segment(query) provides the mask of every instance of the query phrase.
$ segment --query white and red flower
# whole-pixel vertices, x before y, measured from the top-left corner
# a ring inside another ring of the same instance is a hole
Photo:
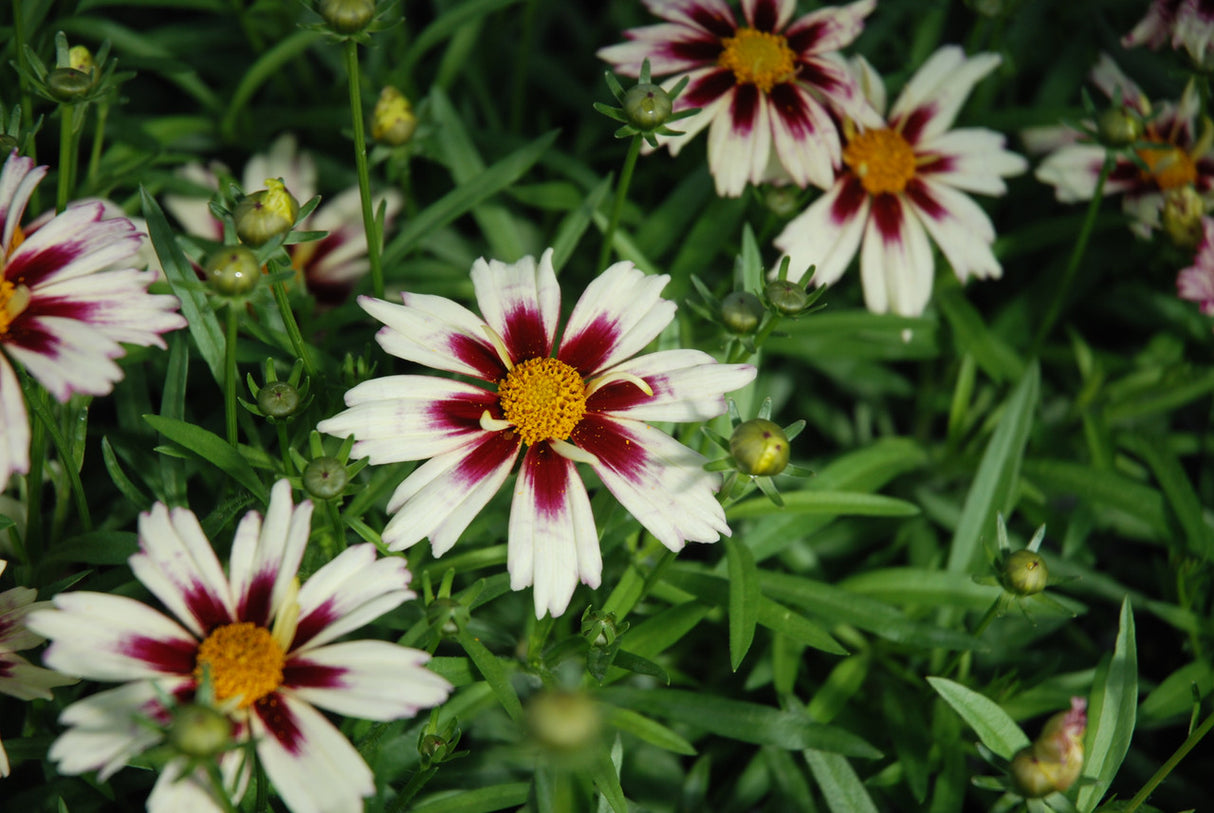
[[[21,221],[31,194],[48,170],[13,151],[0,172],[0,490],[12,474],[28,472],[30,431],[19,379],[11,361],[19,364],[61,402],[75,393],[105,396],[124,373],[114,361],[125,353],[121,343],[166,347],[160,334],[185,326],[175,297],[146,293],[156,273],[123,266],[136,256],[143,240],[129,219],[113,216],[99,200],[71,205],[54,217],[40,220],[35,230],[23,231]]]
[[[1138,163],[1125,154],[1119,154],[1101,190],[1104,196],[1123,194],[1123,209],[1131,220],[1131,230],[1145,239],[1159,226],[1168,194],[1189,186],[1208,202],[1214,194],[1214,131],[1207,125],[1199,134],[1195,125],[1200,106],[1199,94],[1191,82],[1178,103],[1165,102],[1152,107],[1144,93],[1117,66],[1107,54],[1102,54],[1091,74],[1091,81],[1111,99],[1117,99],[1145,124],[1139,141],[1151,144],[1137,149]],[[1041,181],[1054,187],[1057,200],[1064,203],[1091,200],[1108,150],[1096,143],[1077,143],[1078,132],[1061,128],[1047,137],[1036,134],[1034,140],[1039,146],[1054,149],[1037,168],[1035,175]]]
[[[879,123],[838,53],[862,32],[865,17],[876,7],[876,0],[860,0],[845,6],[823,8],[793,20],[796,0],[742,0],[743,25],[725,0],[645,0],[650,12],[668,22],[625,31],[628,42],[601,49],[597,55],[623,74],[637,77],[646,58],[655,77],[671,75],[668,88],[686,76],[690,83],[674,103],[674,112],[699,107],[701,112],[677,123],[684,135],[664,139],[674,155],[696,134],[709,125],[708,160],[719,195],[740,196],[747,182],[790,179],[799,186],[830,186],[840,159],[840,139],[830,112],[845,115],[867,124]]]
[[[1178,273],[1177,284],[1178,294],[1180,298],[1198,303],[1202,312],[1209,316],[1214,316],[1214,219],[1207,217],[1202,219],[1203,236],[1192,266],[1183,269]]]
[[[314,212],[296,227],[300,230],[326,231],[327,235],[319,240],[290,244],[285,247],[296,271],[302,278],[308,290],[320,304],[333,305],[344,301],[358,281],[369,271],[366,236],[363,223],[359,187],[352,186],[318,206]],[[288,191],[302,204],[317,194],[317,170],[311,154],[299,149],[294,135],[284,134],[275,141],[266,153],[254,155],[246,164],[242,180],[244,191],[250,192],[263,188],[267,179],[281,178]],[[216,241],[223,240],[223,223],[212,215],[205,199],[174,194],[165,196],[165,205],[188,233]],[[218,189],[216,173],[198,164],[188,164],[180,170],[182,177],[202,187]],[[376,211],[381,204],[385,206],[385,228],[389,227],[401,209],[403,197],[395,190],[390,189],[379,194],[374,203]]]
[[[292,504],[290,484],[280,480],[273,488],[267,514],[247,513],[236,531],[226,575],[192,511],[158,504],[139,518],[140,551],[129,559],[134,574],[170,613],[166,614],[124,595],[83,592],[58,594],[53,609],[30,614],[29,626],[52,641],[44,662],[62,672],[100,681],[123,681],[124,685],[73,703],[60,718],[69,728],[53,745],[49,754],[67,775],[96,770],[103,781],[137,754],[160,742],[164,734],[146,723],[170,719],[163,699],[192,702],[205,670],[221,707],[229,708],[237,742],[252,740],[259,760],[282,798],[293,812],[362,810],[361,799],[375,792],[372,773],[350,744],[315,706],[339,714],[384,721],[407,717],[443,701],[452,687],[424,667],[428,654],[381,640],[336,641],[414,596],[403,558],[379,558],[370,543],[348,548],[299,586],[297,573],[309,534],[312,503]],[[203,769],[190,771],[185,756],[167,764],[147,802],[149,811],[220,810]],[[238,800],[250,773],[240,749],[219,756],[227,791]]]
[[[791,259],[789,280],[798,280],[810,265],[817,266],[812,280],[820,286],[837,282],[859,250],[865,303],[872,312],[916,316],[924,310],[933,288],[934,262],[929,237],[937,244],[959,279],[997,277],[1003,272],[990,247],[996,234],[988,215],[965,193],[1000,195],[1007,191],[1003,178],[1023,172],[1028,166],[1022,157],[1004,149],[1004,136],[983,128],[949,129],[975,84],[996,68],[1001,58],[992,53],[967,57],[957,45],[940,48],[909,80],[884,123],[870,128],[845,119],[844,165],[833,185],[781,231],[774,244]],[[885,110],[884,83],[865,60],[855,59],[859,80],[875,109]]]
[[[75,683],[75,679],[32,664],[16,653],[40,645],[44,639],[26,628],[25,617],[32,611],[49,606],[49,602],[34,602],[38,591],[23,587],[16,587],[0,593],[0,693],[23,700],[52,699],[51,689]],[[0,743],[0,779],[10,773],[10,764],[2,743]],[[0,559],[0,574],[8,563]]]
[[[1214,42],[1214,2],[1210,0],[1153,0],[1146,15],[1122,40],[1123,47],[1129,48],[1146,45],[1155,51],[1167,42],[1174,49],[1185,49],[1195,64],[1205,69],[1211,68],[1211,46]]]
[[[712,542],[730,531],[715,496],[720,478],[702,469],[705,458],[646,422],[707,420],[726,410],[723,394],[748,384],[756,373],[750,365],[723,365],[696,349],[667,350],[631,359],[654,339],[674,317],[675,304],[659,297],[668,276],[647,276],[626,261],[611,266],[588,286],[570,315],[558,347],[555,340],[561,297],[548,250],[537,263],[530,256],[512,265],[477,260],[471,274],[483,318],[445,297],[404,293],[402,306],[363,296],[361,307],[385,324],[376,337],[385,351],[406,360],[487,382],[489,388],[447,378],[410,375],[391,376],[364,382],[346,393],[347,410],[317,425],[322,432],[356,438],[353,453],[378,464],[430,458],[400,485],[387,506],[394,515],[382,533],[390,549],[402,550],[428,537],[436,557],[445,553],[505,482],[525,445],[508,526],[508,565],[513,590],[533,585],[536,614],[565,611],[578,580],[595,587],[600,583],[601,556],[587,492],[575,469],[575,462],[586,462],[627,510],[665,546],[676,552],[688,541]]]

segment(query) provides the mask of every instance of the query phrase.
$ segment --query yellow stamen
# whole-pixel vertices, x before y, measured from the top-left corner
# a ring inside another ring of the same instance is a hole
[[[1194,182],[1197,176],[1196,164],[1192,157],[1179,147],[1161,143],[1159,148],[1144,148],[1136,151],[1138,156],[1149,168],[1141,173],[1144,180],[1153,180],[1162,191],[1185,186]]]
[[[586,392],[583,381],[574,368],[554,358],[535,358],[516,365],[498,387],[499,401],[505,417],[528,445],[549,439],[566,440],[585,414]]]
[[[737,30],[736,36],[722,39],[723,51],[718,59],[718,66],[731,70],[739,84],[753,84],[762,92],[769,93],[775,85],[791,80],[796,72],[795,55],[784,36],[748,28]]]
[[[5,335],[14,321],[29,305],[31,298],[31,291],[27,286],[13,283],[6,280],[0,280],[0,336]]]
[[[643,392],[647,397],[651,397],[655,394],[649,384],[642,378],[633,374],[621,371],[608,373],[593,379],[587,384],[586,393],[587,398],[604,386],[619,381],[625,381],[631,383]]]
[[[238,622],[216,628],[199,646],[194,673],[195,679],[201,679],[204,665],[208,666],[216,697],[220,701],[239,697],[239,708],[248,708],[263,697],[273,692],[282,684],[285,659],[284,650],[267,629],[250,622]]]
[[[913,149],[900,133],[892,129],[867,130],[856,135],[843,151],[843,161],[870,194],[901,193],[909,181],[915,177],[916,161]]]

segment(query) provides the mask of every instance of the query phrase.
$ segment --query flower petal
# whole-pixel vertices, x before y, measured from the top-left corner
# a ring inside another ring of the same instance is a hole
[[[990,247],[996,235],[992,224],[984,211],[966,195],[945,185],[917,180],[907,187],[907,200],[922,223],[946,257],[958,279],[964,281],[971,276],[982,278],[998,278],[1003,272]]]
[[[637,353],[652,341],[672,320],[677,309],[675,303],[661,298],[661,291],[669,280],[669,275],[648,276],[626,260],[612,265],[589,284],[575,306],[564,331],[557,357],[574,368],[586,378]]]
[[[459,304],[440,296],[404,293],[402,306],[364,296],[357,300],[365,311],[387,325],[376,334],[377,341],[388,352],[400,358],[436,369],[472,376],[488,381],[497,381],[505,377],[507,370],[488,338],[484,321]]]
[[[403,557],[377,558],[374,546],[368,543],[350,547],[309,577],[298,593],[299,615],[297,630],[289,649],[292,653],[322,645],[366,624],[416,595],[408,587],[411,576]]]
[[[647,396],[636,384],[624,377],[611,381],[594,391],[587,401],[587,411],[644,421],[706,421],[726,412],[726,404],[723,394],[739,389],[754,379],[757,369],[747,364],[722,364],[706,353],[691,349],[676,349],[649,354],[623,362],[604,372],[606,378],[621,374],[642,378],[654,393]]]
[[[178,757],[167,763],[161,770],[146,803],[147,813],[178,813],[183,810],[192,813],[222,813],[225,809],[223,802],[218,798],[210,780],[202,766],[194,768],[188,776],[184,775],[189,763],[185,757]],[[239,801],[240,796],[234,796]]]
[[[871,198],[856,179],[848,173],[822,195],[804,212],[788,223],[774,242],[775,246],[790,258],[788,279],[793,282],[799,282],[811,266],[815,266],[811,280],[819,286],[832,284],[840,278],[856,254],[869,214]]]
[[[30,664],[26,659],[12,652],[0,649],[0,694],[23,700],[42,699],[50,700],[53,696],[51,689],[76,683],[78,679],[62,675],[52,670]]]
[[[800,17],[784,32],[793,50],[801,54],[814,54],[839,50],[851,44],[863,31],[864,19],[876,8],[876,0],[858,0],[845,6],[829,6]]]
[[[487,262],[482,258],[475,261],[471,273],[479,308],[489,326],[503,339],[512,359],[517,361],[550,356],[560,311],[560,290],[552,264],[553,249],[549,248],[541,256],[538,266],[532,257],[525,257],[512,265],[493,260]]]
[[[284,668],[284,684],[297,698],[335,713],[356,718],[386,721],[413,716],[421,709],[434,707],[445,701],[452,689],[448,681],[424,667],[431,657],[422,651],[383,641],[364,640],[330,644],[291,658]]]
[[[770,154],[772,137],[771,126],[771,102],[754,84],[741,84],[729,96],[728,109],[718,113],[711,125],[708,137],[708,157],[710,169],[719,195],[729,197],[740,196],[748,181],[756,184],[762,182]]]
[[[775,150],[781,164],[795,183],[802,187],[811,184],[826,189],[834,183],[835,169],[840,163],[841,149],[838,133],[828,114],[803,86],[792,83],[783,83],[773,87],[771,95],[771,125]]]
[[[1104,148],[1097,145],[1076,144],[1061,148],[1047,157],[1038,167],[1034,174],[1039,181],[1054,186],[1056,199],[1063,204],[1092,199],[1105,156]],[[1125,165],[1134,170],[1131,177],[1120,178],[1115,174],[1106,179],[1102,192],[1106,196],[1133,189],[1139,185],[1134,179],[1138,176],[1137,169],[1126,160]]]
[[[131,221],[125,218],[105,219],[105,206],[98,202],[69,207],[39,228],[11,252],[4,270],[6,279],[29,287],[36,293],[38,287],[59,281],[64,281],[105,269],[135,255],[139,250],[142,240]]]
[[[29,199],[34,189],[45,176],[48,170],[47,166],[36,166],[33,159],[20,156],[14,147],[6,158],[3,168],[0,172],[0,257],[8,256],[14,235],[19,227]]]
[[[291,486],[287,480],[279,480],[274,484],[264,522],[256,511],[250,511],[243,518],[236,532],[229,561],[233,596],[237,618],[266,627],[270,626],[280,604],[296,577],[309,535],[313,504],[307,499],[293,506]]]
[[[55,316],[78,319],[113,341],[146,346],[167,347],[160,334],[186,326],[186,320],[177,311],[180,303],[175,296],[147,294],[148,287],[156,278],[156,272],[133,269],[122,269],[97,273],[71,279],[48,283],[38,288],[21,318],[33,320],[45,316]]]
[[[14,358],[58,400],[65,403],[73,393],[104,395],[111,391],[114,383],[122,378],[122,369],[112,360],[125,353],[119,344],[80,319],[49,316],[26,318],[28,312],[21,314],[20,331],[14,330],[5,349]]]
[[[308,152],[299,150],[296,137],[291,133],[285,133],[274,141],[267,152],[255,154],[246,163],[243,175],[244,191],[248,193],[264,188],[266,179],[281,179],[288,190],[302,204],[316,195],[317,187],[317,172],[314,159]]]
[[[595,53],[598,58],[611,64],[614,71],[625,76],[638,77],[643,63],[648,58],[652,77],[660,77],[696,69],[708,64],[715,65],[722,48],[719,39],[697,28],[675,23],[663,23],[627,30],[624,35],[626,42],[602,48]]]
[[[905,316],[916,316],[921,314],[931,296],[934,269],[931,248],[922,224],[900,197],[887,194],[878,196],[874,201],[862,244],[860,265],[866,306],[874,313],[892,312]]]
[[[1027,168],[1027,161],[1020,155],[1003,149],[1005,140],[1001,133],[979,128],[964,128],[950,131],[920,144],[919,155],[921,162],[925,154],[933,156],[935,160],[921,164],[918,170],[918,175],[967,191],[990,195],[1002,195],[1007,191],[1002,177],[1022,174]]]
[[[960,46],[940,47],[918,70],[908,82],[890,112],[889,121],[913,145],[938,135],[949,129],[975,84],[996,68],[1001,62],[1000,55],[985,52],[968,58]]]
[[[23,474],[28,471],[30,432],[22,390],[15,372],[4,355],[0,352],[0,494],[4,491],[12,473]]]

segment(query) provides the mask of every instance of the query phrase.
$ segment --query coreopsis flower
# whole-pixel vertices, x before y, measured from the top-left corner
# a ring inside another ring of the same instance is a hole
[[[872,312],[917,316],[925,308],[932,290],[934,265],[929,236],[939,247],[959,279],[1000,277],[1002,268],[990,249],[996,233],[988,216],[965,192],[1001,195],[1007,190],[1002,178],[1023,172],[1027,165],[1022,157],[1004,149],[1004,136],[983,128],[949,129],[974,85],[998,66],[1000,57],[989,53],[967,57],[959,46],[944,46],[919,68],[890,110],[887,121],[873,128],[845,119],[843,165],[832,187],[785,227],[774,244],[791,259],[789,280],[796,282],[811,264],[817,267],[812,281],[820,286],[837,282],[859,249],[865,303]],[[856,58],[856,72],[875,109],[885,110],[884,83],[865,60]]]
[[[318,303],[333,305],[344,301],[358,280],[369,272],[369,264],[359,189],[356,185],[323,202],[305,219],[296,225],[297,230],[329,232],[323,239],[285,245],[294,268]],[[299,201],[306,202],[317,194],[317,171],[312,155],[299,149],[294,135],[284,134],[277,139],[266,153],[254,155],[246,164],[242,178],[243,189],[247,192],[264,188],[268,179],[281,179],[287,191]],[[218,242],[223,240],[223,223],[213,216],[205,199],[180,195],[166,195],[164,204],[188,233]],[[189,164],[181,168],[182,177],[202,187],[218,189],[218,180],[215,172],[198,164]],[[403,205],[400,192],[389,189],[380,194],[375,201],[376,211],[383,202],[385,208],[385,227],[390,226]]]
[[[51,689],[76,682],[75,678],[67,677],[48,669],[30,664],[27,659],[15,653],[40,645],[44,639],[26,628],[25,618],[30,612],[50,604],[46,602],[35,602],[37,591],[24,587],[16,587],[0,593],[0,692],[25,701],[36,698],[51,699]],[[0,778],[10,773],[10,764],[2,743],[0,743]],[[0,559],[0,574],[8,563]]]
[[[75,393],[107,395],[124,373],[114,360],[125,354],[121,343],[165,347],[161,333],[185,326],[175,297],[146,293],[156,274],[126,266],[138,252],[142,239],[129,219],[108,215],[102,202],[84,202],[71,206],[26,234],[20,223],[31,194],[48,170],[12,151],[0,172],[0,483],[1,490],[12,474],[28,472],[30,429],[20,384],[12,362],[18,363],[61,403]]]
[[[1194,264],[1180,271],[1177,280],[1178,294],[1180,298],[1196,302],[1200,305],[1201,312],[1209,316],[1214,316],[1214,219],[1204,218],[1202,222],[1203,230],[1203,237],[1194,260]]]
[[[1178,103],[1165,102],[1152,109],[1149,100],[1133,81],[1126,77],[1107,54],[1102,54],[1091,74],[1091,81],[1111,99],[1118,100],[1144,121],[1143,132],[1137,143],[1137,162],[1127,153],[1118,154],[1103,187],[1103,195],[1123,194],[1123,209],[1131,219],[1131,230],[1146,239],[1160,223],[1168,195],[1189,186],[1206,199],[1214,188],[1214,131],[1207,122],[1199,134],[1194,123],[1201,104],[1194,84],[1187,86]],[[1038,179],[1054,187],[1057,200],[1063,203],[1091,200],[1106,156],[1106,148],[1095,143],[1076,143],[1077,133],[1070,131],[1044,136],[1034,133],[1034,143],[1054,149],[1034,173]]]
[[[698,132],[709,126],[708,159],[718,194],[738,197],[746,184],[788,178],[798,185],[830,186],[841,157],[839,135],[830,112],[842,114],[869,124],[879,121],[837,52],[861,34],[864,18],[876,7],[876,0],[860,0],[845,6],[823,8],[793,20],[795,0],[742,0],[743,25],[725,0],[646,0],[649,10],[667,22],[625,31],[627,42],[601,49],[597,54],[623,75],[639,76],[644,59],[649,59],[654,77],[672,75],[666,84],[672,86],[686,76],[690,81],[685,91],[674,101],[674,112],[700,107],[700,112],[678,123],[683,135],[664,139],[674,155]]]
[[[379,559],[370,543],[349,547],[299,586],[297,573],[309,534],[312,503],[293,506],[288,482],[275,483],[265,518],[251,510],[237,527],[226,575],[192,511],[157,504],[139,520],[140,550],[128,560],[136,576],[167,610],[167,614],[126,596],[88,592],[62,593],[53,598],[54,608],[31,614],[29,625],[52,641],[44,661],[64,673],[125,684],[71,704],[60,717],[67,729],[51,747],[50,756],[67,775],[96,770],[102,782],[136,755],[166,739],[166,731],[147,722],[166,723],[174,717],[166,699],[183,706],[193,703],[203,681],[230,719],[236,742],[252,741],[258,759],[286,804],[293,811],[361,810],[361,798],[375,793],[372,773],[351,745],[316,707],[340,714],[384,721],[406,717],[443,701],[451,690],[448,682],[424,668],[428,654],[381,640],[336,641],[414,596],[403,558]],[[148,800],[148,810],[222,810],[205,771],[180,754],[165,766]],[[238,800],[250,772],[242,748],[217,756],[228,794]]]
[[[1211,67],[1211,45],[1214,41],[1214,3],[1209,0],[1154,0],[1145,16],[1122,40],[1123,47],[1130,48],[1145,44],[1154,51],[1165,44],[1170,44],[1173,49],[1185,49],[1195,65],[1204,68]]]
[[[352,453],[378,464],[430,458],[399,486],[387,506],[394,515],[381,535],[391,550],[402,550],[428,537],[436,557],[444,554],[506,480],[525,445],[508,525],[508,568],[515,591],[533,585],[536,615],[563,613],[579,580],[596,588],[600,582],[601,556],[587,492],[574,465],[584,461],[629,512],[672,552],[689,541],[711,542],[730,532],[714,493],[721,485],[718,476],[700,468],[706,459],[646,422],[651,421],[703,421],[725,412],[724,393],[746,385],[756,374],[750,365],[723,365],[696,349],[667,350],[631,359],[660,333],[675,315],[675,304],[659,297],[668,276],[647,276],[628,262],[614,263],[588,286],[569,316],[559,346],[555,342],[561,295],[548,249],[538,261],[528,257],[512,265],[477,260],[471,274],[482,317],[443,297],[405,293],[402,305],[361,297],[362,308],[385,324],[376,337],[383,348],[397,357],[482,381],[488,388],[448,378],[406,375],[376,379],[357,385],[344,396],[349,409],[318,424],[320,431],[357,440]]]

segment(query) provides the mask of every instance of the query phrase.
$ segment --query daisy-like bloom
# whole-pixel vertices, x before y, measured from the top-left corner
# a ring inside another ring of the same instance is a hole
[[[137,578],[169,610],[170,616],[124,595],[83,592],[58,594],[53,609],[30,614],[29,626],[52,641],[43,660],[61,672],[125,685],[83,699],[64,710],[59,721],[69,728],[51,747],[50,756],[67,775],[96,770],[101,782],[164,736],[146,720],[168,721],[165,697],[191,703],[205,671],[220,707],[229,709],[237,743],[252,740],[261,764],[291,811],[360,811],[362,798],[374,793],[373,775],[356,751],[315,706],[340,714],[384,721],[407,717],[443,701],[452,687],[424,667],[428,654],[380,640],[336,641],[414,596],[403,558],[379,559],[370,543],[348,548],[299,586],[296,575],[309,534],[312,503],[292,504],[290,484],[280,480],[273,488],[265,520],[256,512],[247,513],[237,528],[226,577],[193,512],[157,504],[139,522],[140,551],[128,561]],[[147,803],[150,811],[221,810],[204,770],[177,756],[163,770]],[[228,793],[238,800],[249,775],[241,748],[218,757]]]
[[[22,700],[51,699],[51,689],[77,682],[75,678],[66,677],[48,669],[30,664],[25,658],[14,653],[40,645],[44,639],[25,628],[25,617],[32,611],[49,605],[48,601],[35,603],[36,591],[30,588],[16,587],[0,593],[0,692]],[[2,743],[0,743],[0,778],[10,773],[10,764]],[[0,559],[0,574],[8,563]]]
[[[360,192],[356,184],[319,205],[311,215],[296,226],[297,230],[327,231],[327,235],[319,240],[286,245],[293,267],[303,280],[308,290],[320,304],[334,305],[344,301],[359,279],[368,273],[367,243],[362,217]],[[274,141],[267,153],[254,155],[245,166],[242,181],[245,193],[264,188],[267,179],[281,178],[288,191],[301,203],[311,200],[317,193],[317,171],[312,155],[299,149],[294,135],[286,134]],[[212,215],[206,199],[168,194],[164,204],[188,233],[216,241],[223,240],[223,223]],[[215,173],[199,164],[188,164],[179,171],[183,177],[203,187],[218,189],[218,180]],[[402,196],[396,190],[385,190],[374,203],[377,211],[382,202],[385,207],[385,228],[389,228],[402,207]]]
[[[1211,45],[1214,41],[1214,0],[1154,0],[1145,16],[1122,40],[1123,47],[1130,48],[1145,45],[1154,50],[1167,43],[1174,49],[1185,49],[1195,64],[1208,69],[1211,65]]]
[[[828,285],[839,279],[859,249],[865,303],[872,312],[916,316],[924,310],[932,290],[934,265],[929,236],[939,247],[959,279],[1000,277],[1001,267],[990,249],[996,233],[987,215],[965,192],[1001,195],[1007,190],[1002,178],[1023,172],[1028,166],[1022,157],[1004,149],[1004,136],[983,128],[949,129],[975,84],[997,67],[1001,59],[993,53],[967,57],[957,45],[939,49],[910,79],[883,124],[868,128],[845,119],[844,165],[833,185],[804,212],[789,223],[774,244],[791,258],[789,280],[796,282],[810,265],[816,265],[815,284]],[[856,72],[875,109],[885,110],[884,83],[865,60],[856,58]]]
[[[26,233],[20,223],[31,194],[48,170],[12,151],[0,173],[0,490],[12,474],[28,472],[30,431],[20,384],[11,362],[18,362],[58,400],[64,402],[73,394],[106,395],[123,375],[115,360],[125,353],[120,343],[166,347],[160,334],[185,326],[175,297],[146,293],[156,273],[123,266],[137,254],[142,239],[128,218],[107,216],[104,204],[98,201],[75,204]]]
[[[1214,188],[1214,131],[1207,124],[1199,135],[1194,122],[1200,109],[1199,95],[1193,83],[1188,86],[1179,102],[1158,104],[1153,114],[1147,97],[1134,82],[1125,76],[1107,54],[1103,54],[1091,74],[1092,81],[1111,99],[1119,98],[1126,107],[1145,121],[1140,141],[1152,145],[1139,148],[1136,153],[1145,168],[1124,154],[1119,155],[1103,187],[1103,195],[1123,194],[1123,208],[1131,220],[1131,229],[1145,239],[1159,224],[1168,194],[1191,186],[1202,198],[1208,198]],[[1037,144],[1056,148],[1040,165],[1035,174],[1039,180],[1055,187],[1056,198],[1063,204],[1092,199],[1107,150],[1098,144],[1074,143],[1078,133],[1066,131],[1050,139],[1037,136]]]
[[[428,536],[435,556],[445,553],[508,477],[522,448],[526,446],[512,501],[508,531],[508,568],[515,591],[533,584],[536,615],[563,613],[579,580],[596,588],[601,580],[601,555],[587,492],[575,469],[575,461],[587,463],[626,509],[669,549],[679,551],[686,541],[712,542],[730,531],[714,494],[721,484],[717,475],[703,470],[704,457],[645,422],[650,421],[703,421],[725,412],[723,393],[745,386],[756,374],[752,365],[722,365],[700,350],[667,350],[631,359],[657,336],[673,318],[676,304],[659,297],[668,276],[647,276],[626,261],[613,264],[588,286],[573,310],[553,356],[561,296],[548,249],[537,264],[530,256],[512,265],[477,260],[471,273],[482,317],[443,297],[404,293],[403,306],[363,296],[362,308],[385,324],[376,337],[382,347],[396,357],[487,382],[489,389],[449,378],[403,375],[365,381],[346,393],[347,410],[318,424],[320,431],[357,440],[352,452],[377,464],[430,458],[398,487],[387,507],[394,514],[381,535],[391,550],[405,549]]]
[[[1194,260],[1194,264],[1180,271],[1177,280],[1178,294],[1180,298],[1198,303],[1203,314],[1214,316],[1214,219],[1206,217],[1202,219],[1203,237]]]
[[[626,31],[628,42],[601,49],[597,54],[622,74],[637,77],[646,58],[654,76],[674,75],[664,84],[671,86],[687,76],[687,89],[675,100],[674,111],[701,107],[700,113],[678,122],[685,135],[668,138],[671,153],[675,155],[690,138],[709,125],[708,158],[718,194],[739,197],[746,184],[788,178],[798,185],[830,186],[840,159],[840,139],[828,109],[868,124],[879,122],[837,52],[862,33],[864,18],[876,7],[876,0],[860,0],[845,6],[823,8],[792,21],[796,0],[742,0],[743,26],[725,0],[644,0],[650,12],[668,22]]]

